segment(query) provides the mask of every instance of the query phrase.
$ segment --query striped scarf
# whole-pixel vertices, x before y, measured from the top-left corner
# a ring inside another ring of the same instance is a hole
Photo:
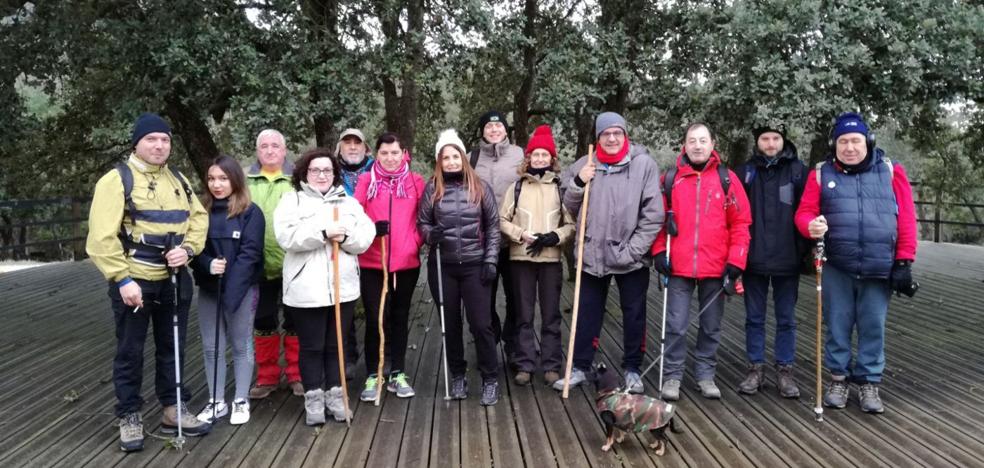
[[[367,192],[367,199],[373,199],[378,193],[380,183],[388,183],[390,192],[395,192],[396,198],[406,198],[405,181],[409,178],[410,170],[409,160],[405,152],[404,158],[400,167],[394,171],[390,172],[383,168],[381,164],[377,161],[370,170],[370,182]]]

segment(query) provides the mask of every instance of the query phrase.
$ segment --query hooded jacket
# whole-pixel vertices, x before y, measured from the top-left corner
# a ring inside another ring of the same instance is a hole
[[[786,140],[782,151],[772,158],[768,158],[755,148],[749,161],[736,168],[735,173],[746,192],[751,207],[752,223],[750,228],[751,236],[746,271],[761,275],[797,275],[809,245],[807,239],[801,236],[795,226],[795,213],[805,185],[809,170],[798,158],[795,144]]]
[[[221,303],[225,312],[235,312],[238,308],[250,287],[260,282],[263,271],[263,251],[266,223],[262,212],[257,205],[251,203],[245,211],[232,218],[228,218],[228,199],[223,200],[214,200],[210,210],[208,235],[203,252],[194,258],[191,265],[196,282],[201,289],[212,292],[218,292],[218,276],[210,274],[210,263],[221,256],[227,261],[223,278]]]
[[[434,227],[440,227],[443,233],[440,245],[442,263],[474,264],[489,263],[497,263],[500,247],[500,230],[497,204],[491,189],[487,183],[480,182],[484,191],[480,205],[471,203],[462,181],[446,182],[444,195],[435,205],[433,198],[436,189],[433,179],[427,183],[417,214],[418,229],[425,240],[429,238]]]
[[[518,205],[515,199],[515,183],[512,190],[506,190],[503,196],[499,211],[501,231],[505,237],[504,242],[508,242],[511,260],[516,261],[545,262],[559,262],[561,258],[561,247],[573,238],[574,228],[573,219],[563,206],[558,188],[559,178],[553,171],[548,171],[541,177],[526,173],[521,177],[522,183]],[[557,246],[545,247],[538,256],[531,256],[526,252],[527,244],[523,243],[522,235],[524,231],[532,234],[552,232],[558,235],[560,242]]]
[[[664,206],[659,190],[659,168],[643,145],[630,144],[629,152],[619,163],[612,165],[599,163],[594,177],[591,181],[590,197],[587,212],[583,265],[584,271],[597,277],[613,274],[624,274],[650,265],[649,250],[664,221]],[[585,188],[575,184],[575,177],[587,161],[587,156],[583,156],[563,172],[569,176],[564,181],[564,205],[578,224]]]
[[[258,206],[263,213],[266,221],[264,237],[263,263],[264,279],[273,280],[281,277],[283,264],[284,252],[277,241],[274,231],[273,214],[283,194],[294,191],[291,182],[293,166],[290,160],[285,160],[281,173],[271,178],[261,173],[261,167],[258,162],[253,164],[247,171],[247,187],[249,188],[252,201]]]
[[[302,190],[284,194],[274,213],[274,230],[278,242],[285,252],[283,268],[283,304],[300,308],[313,308],[331,306],[338,300],[349,303],[360,296],[359,270],[356,257],[367,249],[375,236],[375,227],[356,200],[346,195],[344,187],[340,185],[332,187],[325,195],[306,184],[302,183]],[[322,231],[335,223],[333,216],[334,209],[338,210],[338,223],[346,228],[347,234],[339,249],[340,298],[335,298],[332,262],[333,248],[332,242],[324,239]]]
[[[497,144],[491,144],[481,140],[479,146],[479,155],[477,163],[474,169],[479,178],[490,185],[497,201],[501,199],[506,190],[510,189],[519,178],[518,168],[524,161],[523,149],[510,143],[507,138]]]
[[[365,173],[361,175],[356,186],[355,197],[373,222],[383,220],[390,220],[390,232],[387,238],[388,270],[392,272],[416,268],[420,266],[419,251],[424,240],[417,228],[417,213],[419,204],[425,188],[423,178],[415,172],[410,172],[404,185],[408,197],[400,198],[395,196],[388,183],[378,182],[378,194],[370,200],[367,195],[371,174]],[[359,256],[359,263],[362,268],[382,269],[380,247],[383,237],[377,237],[366,252]]]
[[[695,170],[685,159],[686,153],[679,154],[677,161],[677,175],[672,187],[672,207],[678,231],[671,239],[669,256],[673,275],[698,279],[722,277],[727,263],[742,269],[746,267],[750,236],[751,213],[747,197],[734,172],[728,171],[732,181],[728,193],[724,194],[717,167],[721,162],[717,153],[713,152],[701,171]],[[652,246],[653,255],[666,251],[666,230],[662,229]]]

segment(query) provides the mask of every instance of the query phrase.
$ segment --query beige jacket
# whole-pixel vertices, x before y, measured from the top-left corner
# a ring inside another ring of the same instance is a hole
[[[504,236],[503,243],[509,246],[510,259],[516,261],[547,262],[559,262],[561,258],[561,247],[572,239],[574,232],[574,225],[572,217],[562,205],[558,185],[560,181],[555,173],[548,171],[541,178],[528,174],[523,174],[518,206],[515,201],[515,183],[504,191],[500,205],[500,227]],[[558,246],[544,248],[540,255],[533,257],[528,254],[522,236],[525,231],[530,234],[555,232],[561,241]]]

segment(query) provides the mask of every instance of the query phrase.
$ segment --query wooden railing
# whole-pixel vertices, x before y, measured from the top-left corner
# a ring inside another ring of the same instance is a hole
[[[84,246],[86,221],[88,213],[87,206],[92,199],[86,198],[63,197],[44,199],[0,201],[0,259],[16,259],[59,260],[69,258],[80,260],[85,258]]]

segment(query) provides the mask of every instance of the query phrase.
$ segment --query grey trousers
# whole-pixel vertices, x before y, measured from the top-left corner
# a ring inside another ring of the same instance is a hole
[[[227,340],[231,345],[235,384],[235,399],[247,399],[252,377],[254,365],[253,336],[253,324],[258,298],[258,287],[254,285],[249,289],[241,302],[233,312],[229,307],[216,324],[217,294],[199,289],[198,315],[202,342],[206,375],[209,388],[209,399],[215,393],[219,400],[224,400],[226,371],[226,364],[224,358]],[[217,368],[218,376],[213,375],[217,350],[221,350],[223,358]],[[215,338],[216,326],[219,326],[219,341],[216,347]],[[216,382],[220,382],[219,391],[214,393]]]
[[[696,344],[694,373],[698,381],[714,379],[716,364],[716,354],[720,341],[721,322],[724,310],[725,295],[721,294],[722,278],[697,279],[672,276],[669,280],[669,288],[667,305],[664,380],[672,379],[681,380],[683,375],[685,359],[687,354],[687,331],[692,317],[713,299],[713,304],[709,306],[699,318],[699,325]],[[697,288],[699,308],[691,313],[691,297]]]

